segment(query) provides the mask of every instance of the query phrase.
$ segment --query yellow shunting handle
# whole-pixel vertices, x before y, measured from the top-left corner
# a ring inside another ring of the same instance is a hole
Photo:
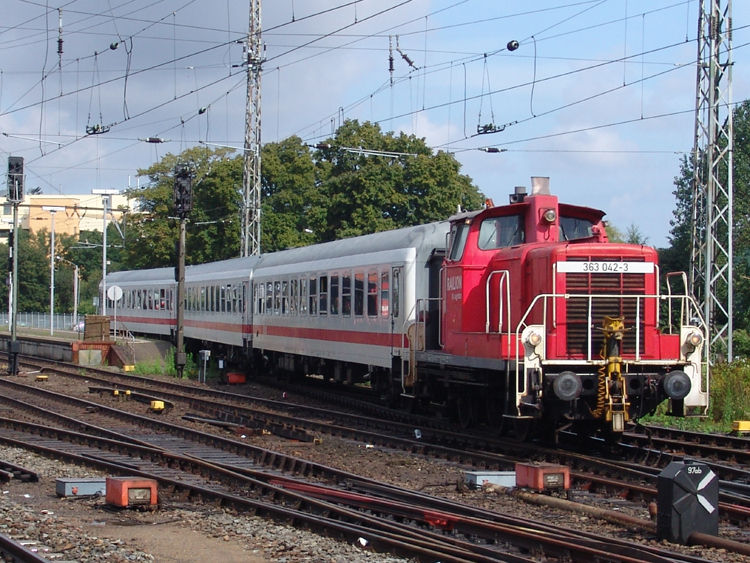
[[[732,430],[736,432],[750,432],[750,421],[733,421],[732,426]]]

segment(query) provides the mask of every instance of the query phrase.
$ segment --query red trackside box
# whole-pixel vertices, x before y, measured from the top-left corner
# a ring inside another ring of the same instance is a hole
[[[227,374],[227,379],[229,384],[244,384],[246,381],[246,377],[244,373],[238,372],[231,372]]]
[[[155,480],[138,477],[106,477],[106,502],[117,507],[142,506],[154,506],[158,503],[157,492],[157,483]]]
[[[570,477],[568,467],[560,465],[543,463],[516,463],[516,486],[521,487],[526,487],[537,491],[553,489],[561,489],[568,490],[570,486]]]

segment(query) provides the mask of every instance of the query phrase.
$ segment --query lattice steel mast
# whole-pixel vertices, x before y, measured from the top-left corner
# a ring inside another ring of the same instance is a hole
[[[732,332],[733,294],[733,121],[731,100],[732,88],[732,35],[731,0],[726,0],[723,12],[719,0],[700,0],[699,5],[698,48],[696,99],[695,141],[693,156],[693,191],[692,228],[693,240],[690,279],[691,291],[699,299],[710,333],[710,342],[714,354],[726,354],[726,358],[731,361],[733,354]]]
[[[250,15],[246,49],[247,77],[247,94],[244,155],[241,256],[260,255],[261,217],[261,68],[263,60],[261,38],[261,0],[251,0]]]

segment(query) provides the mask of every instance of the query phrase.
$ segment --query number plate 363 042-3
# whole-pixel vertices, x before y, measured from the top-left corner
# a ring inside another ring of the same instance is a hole
[[[622,274],[626,273],[645,274],[652,274],[654,271],[654,264],[650,262],[638,262],[608,261],[603,260],[599,261],[575,261],[557,262],[557,269],[558,273],[589,273],[593,274],[602,273],[609,273]]]

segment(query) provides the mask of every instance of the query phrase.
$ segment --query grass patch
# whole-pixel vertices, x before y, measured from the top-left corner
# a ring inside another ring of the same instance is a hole
[[[750,420],[750,395],[747,391],[750,387],[750,360],[741,357],[730,364],[725,363],[713,365],[711,371],[709,410],[708,418],[681,418],[666,416],[666,405],[661,405],[655,414],[642,418],[640,422],[702,432],[710,432],[727,433],[731,431],[733,421],[740,420]]]
[[[158,360],[151,360],[153,361],[140,362],[136,363],[134,367],[134,373],[140,375],[160,375],[165,373],[165,369],[163,363]]]
[[[154,360],[135,363],[134,373],[140,375],[165,375],[173,377],[177,377],[177,370],[175,364],[175,356],[173,348],[166,355],[163,361],[159,360]],[[187,354],[186,359],[186,364],[183,371],[183,379],[187,379],[197,376],[198,368],[196,363],[192,354]]]

